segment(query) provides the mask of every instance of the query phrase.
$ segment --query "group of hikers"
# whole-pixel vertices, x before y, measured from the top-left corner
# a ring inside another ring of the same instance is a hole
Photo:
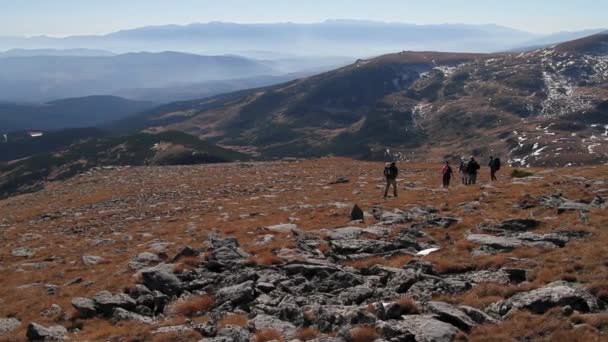
[[[471,156],[469,160],[461,159],[459,170],[462,184],[468,186],[476,184],[478,173],[481,168],[480,164],[476,161],[475,157]],[[397,184],[396,180],[399,172],[395,161],[385,165],[384,174],[386,181],[386,186],[384,194],[384,198],[387,198],[389,191],[392,185],[394,192],[394,197],[397,197]],[[449,161],[445,161],[441,171],[442,177],[442,183],[444,188],[449,188],[454,172]],[[500,158],[495,158],[494,156],[490,156],[488,166],[490,170],[490,175],[491,181],[497,181],[496,173],[501,169],[501,162]]]

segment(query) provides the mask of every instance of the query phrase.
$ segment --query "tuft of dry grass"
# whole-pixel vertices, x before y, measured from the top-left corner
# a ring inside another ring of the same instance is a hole
[[[284,260],[275,255],[270,251],[261,251],[255,255],[251,256],[248,261],[249,264],[256,265],[270,266],[275,265],[280,265],[284,263]]]
[[[200,295],[202,296],[191,297],[184,300],[175,302],[171,307],[170,310],[173,314],[180,315],[188,317],[199,315],[208,310],[212,308],[215,303],[214,298],[209,295]]]
[[[529,284],[516,286],[510,285],[502,285],[494,283],[483,283],[478,285],[469,291],[458,295],[440,295],[434,299],[454,304],[466,305],[477,308],[482,309],[489,305],[504,299],[506,299],[517,293],[522,292],[529,291],[538,287],[533,284]]]
[[[404,296],[393,302],[399,305],[400,309],[402,315],[415,315],[420,313],[421,312],[419,307],[416,301],[410,297]]]
[[[257,342],[262,342],[275,341],[284,342],[284,340],[279,331],[278,331],[274,329],[264,329],[257,331],[254,336],[254,341]]]
[[[310,327],[305,327],[299,329],[296,334],[297,339],[304,341],[314,340],[316,338],[320,335],[320,333],[317,329]]]
[[[242,327],[246,327],[248,323],[248,319],[247,315],[243,314],[234,314],[232,313],[227,315],[220,320],[218,322],[218,326],[219,328],[223,328],[230,325]]]
[[[168,341],[175,342],[183,342],[196,341],[200,340],[201,336],[198,332],[194,331],[190,331],[186,332],[178,332],[158,334],[154,335],[151,342],[164,342]]]
[[[514,341],[569,341],[577,342],[600,341],[605,340],[605,336],[602,336],[598,331],[591,328],[573,329],[572,325],[561,313],[560,307],[541,315],[535,315],[526,311],[520,311],[516,313],[507,320],[498,325],[486,325],[480,326],[472,330],[469,336],[470,341],[491,342],[497,341],[501,342]]]
[[[378,335],[376,331],[375,327],[366,325],[367,326],[362,326],[354,328],[349,331],[349,337],[352,342],[372,342],[378,338]]]

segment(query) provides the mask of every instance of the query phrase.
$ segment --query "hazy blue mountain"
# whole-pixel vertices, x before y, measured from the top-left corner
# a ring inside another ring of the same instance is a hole
[[[21,57],[44,56],[79,56],[84,57],[111,56],[116,55],[110,51],[91,49],[81,49],[75,48],[77,49],[11,49],[4,52],[0,52],[0,58],[5,57]]]
[[[100,125],[117,120],[123,119],[154,106],[151,102],[134,101],[112,96],[90,96],[90,97],[66,99],[39,104],[0,103],[0,133],[22,130],[52,130],[71,127],[87,127]]]
[[[548,35],[528,41],[515,48],[511,49],[515,51],[520,50],[522,51],[545,47],[569,41],[578,39],[589,36],[606,31],[606,28],[599,28],[597,29],[592,29],[577,31],[563,31]]]
[[[206,54],[233,53],[250,50],[292,54],[296,55],[345,56],[366,57],[394,51],[412,50],[472,51],[487,52],[508,49],[539,37],[531,33],[495,25],[476,25],[454,24],[424,25],[348,20],[329,20],[324,22],[309,24],[285,23],[259,24],[241,24],[217,22],[179,25],[152,26],[120,31],[101,36],[78,36],[59,38],[41,36],[21,39],[12,37],[0,40],[0,47],[17,48],[91,48],[122,52],[131,51],[151,51],[172,50]]]
[[[236,56],[204,56],[173,52],[163,52],[161,53],[131,53],[114,56],[45,56],[11,57],[2,58],[0,65],[0,101],[27,102],[39,102],[60,98],[112,94],[122,89],[135,88],[162,87],[214,80],[234,79],[277,74],[273,68],[267,63]]]

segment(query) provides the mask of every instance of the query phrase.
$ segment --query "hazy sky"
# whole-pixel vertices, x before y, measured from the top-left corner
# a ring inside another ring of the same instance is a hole
[[[0,35],[53,35],[102,34],[122,29],[151,25],[217,21],[244,22],[314,22],[329,19],[360,19],[403,22],[421,24],[454,23],[493,23],[530,31],[546,33],[564,30],[577,30],[589,28],[608,27],[608,0],[0,0]]]

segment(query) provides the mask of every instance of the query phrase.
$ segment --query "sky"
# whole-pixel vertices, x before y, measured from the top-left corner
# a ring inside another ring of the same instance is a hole
[[[215,21],[250,23],[289,22],[317,22],[329,19],[358,19],[425,24],[457,23],[474,24],[496,24],[538,33],[546,33],[608,27],[608,0],[410,0],[0,0],[0,35],[28,36],[37,35],[63,36],[72,35],[104,34],[119,30],[151,25],[180,24]]]

